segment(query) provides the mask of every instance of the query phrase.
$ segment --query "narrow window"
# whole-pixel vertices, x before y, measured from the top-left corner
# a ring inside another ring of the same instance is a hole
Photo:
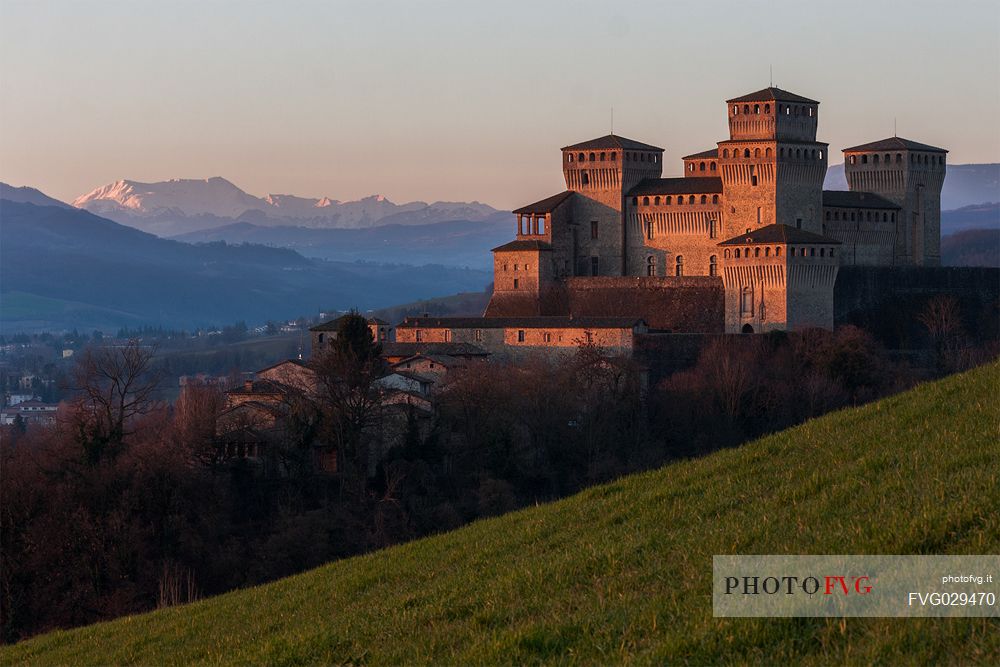
[[[707,203],[707,196],[705,195],[701,195],[700,202],[703,205]]]
[[[802,227],[802,220],[801,218],[797,218],[796,221],[796,228],[801,229]]]
[[[754,107],[754,113],[759,115],[760,113],[760,106],[759,104],[755,104]]]
[[[766,114],[770,114],[770,108],[769,104],[765,104],[764,109],[764,113]]]
[[[683,276],[684,270],[684,263],[683,256],[678,255],[676,258],[675,275],[679,277]]]
[[[737,259],[741,257],[741,252],[739,248],[738,248],[734,250],[734,255]]]
[[[867,164],[868,162],[868,156],[866,155],[862,155],[862,164]]]
[[[661,202],[661,198],[658,196],[657,195],[654,199],[654,205],[659,205]]]
[[[606,157],[606,153],[602,152],[601,152],[599,157],[600,161],[605,161]]]
[[[513,287],[514,289],[518,289],[519,287],[519,279],[515,279],[517,278],[513,279]]]
[[[688,203],[693,205],[694,203],[695,205],[695,196],[690,194]]]
[[[649,199],[649,197],[644,197],[643,200],[643,204],[644,206],[648,206],[650,202]]]
[[[483,334],[481,329],[476,329],[475,332],[474,337],[477,342],[481,342],[483,339]]]
[[[777,256],[781,256],[781,248],[780,246],[775,248],[775,255]]]
[[[710,256],[709,275],[714,277],[718,275],[717,255]]]
[[[665,199],[665,204],[667,205],[671,205],[672,203],[672,197],[670,196],[666,196]]]
[[[589,177],[588,173],[586,171],[582,172],[582,184],[584,185],[588,185],[589,183]]]
[[[598,239],[598,221],[591,221],[590,226],[591,239]]]
[[[616,153],[612,152],[610,155],[610,161],[612,162],[616,162]]]
[[[422,341],[422,331],[418,329],[418,330],[415,331],[415,339],[418,343]]]
[[[546,344],[551,342],[551,333],[547,332],[546,331],[543,335],[543,340]]]
[[[712,172],[716,172],[717,170],[717,165],[714,161],[710,163],[710,171]]]
[[[700,162],[699,165],[699,170],[700,172],[704,172],[706,168],[706,163],[704,162]]]
[[[712,203],[714,204],[718,204],[719,203],[719,199],[718,195],[713,195],[712,199]]]
[[[599,257],[591,257],[591,276],[599,276]]]
[[[589,154],[589,161],[595,161],[595,152],[594,154],[593,152]]]
[[[519,343],[521,343],[525,342],[525,331],[523,330],[518,330],[517,339]]]
[[[652,221],[649,221],[646,223],[647,227],[647,239],[651,241],[654,237],[654,226]]]
[[[653,277],[656,276],[656,272],[655,259],[652,255],[647,258],[647,276]]]
[[[750,156],[750,152],[749,148],[745,149],[744,150],[744,158],[749,158]]]

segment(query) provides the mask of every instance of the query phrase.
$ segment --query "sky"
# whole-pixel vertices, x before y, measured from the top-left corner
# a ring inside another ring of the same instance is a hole
[[[1000,161],[1000,2],[988,1],[663,1],[487,2],[430,0],[329,2],[0,0],[0,181],[29,186],[66,201],[118,179],[145,181],[222,176],[254,195],[283,194],[351,200],[379,192],[394,201],[480,201],[506,210],[563,190],[559,147],[609,133],[614,115],[614,133],[666,148],[664,176],[681,175],[680,156],[710,148],[727,137],[725,100],[766,87],[772,69],[774,85],[820,101],[818,139],[831,144],[831,163],[839,162],[840,149],[892,135],[895,121],[898,135],[949,149],[950,164]]]

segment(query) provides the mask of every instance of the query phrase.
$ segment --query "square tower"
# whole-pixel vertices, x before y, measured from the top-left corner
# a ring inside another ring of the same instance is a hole
[[[662,173],[662,148],[612,134],[562,148],[562,166],[567,189],[577,195],[574,199],[572,218],[575,225],[575,264],[572,275],[584,275],[621,276],[627,273],[625,248],[627,231],[624,218],[625,194],[645,179],[658,178]]]
[[[774,224],[719,243],[724,258],[725,328],[726,333],[760,333],[776,330],[791,330],[817,327],[833,330],[833,290],[839,266],[838,249],[840,241],[785,225]]]
[[[894,265],[940,266],[940,195],[946,173],[946,150],[899,137],[894,137],[844,149],[846,178],[851,191],[868,192],[879,195],[899,206],[901,210],[897,220]]]
[[[773,87],[726,101],[731,139],[719,143],[717,153],[724,192],[723,226],[726,236],[733,236],[773,224],[784,224],[815,233],[822,231],[822,185],[826,174],[827,144],[816,141],[819,102]]]

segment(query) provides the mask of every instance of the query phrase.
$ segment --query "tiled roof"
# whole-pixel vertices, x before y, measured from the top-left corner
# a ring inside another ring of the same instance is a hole
[[[899,137],[888,138],[852,147],[843,149],[843,152],[879,151],[886,150],[908,150],[930,152],[948,153],[947,150]]]
[[[690,159],[713,158],[718,158],[718,147],[714,148],[697,153],[685,156],[681,159],[686,160]]]
[[[727,103],[763,101],[779,101],[809,104],[819,104],[819,102],[775,87],[769,87],[758,91],[728,100]]]
[[[722,182],[720,177],[680,177],[674,178],[644,179],[629,191],[628,196],[678,194],[722,193]]]
[[[524,251],[528,250],[551,251],[552,247],[549,243],[538,240],[522,239],[524,240],[516,240],[492,249],[492,252],[503,251]]]
[[[511,212],[516,214],[535,213],[549,213],[556,209],[561,204],[575,194],[571,191],[565,191],[531,204],[519,208]]]
[[[872,193],[855,191],[823,191],[822,203],[824,207],[843,208],[893,209],[902,208],[896,204],[880,196]]]
[[[614,134],[610,134],[602,137],[563,147],[561,150],[586,150],[615,149],[638,150],[663,151],[664,149],[659,147],[629,139]]]
[[[772,224],[729,239],[718,244],[719,246],[730,245],[761,244],[771,244],[775,243],[786,244],[840,244],[841,242],[831,238],[782,224]]]
[[[531,316],[527,317],[506,317],[474,318],[446,317],[441,318],[429,317],[407,318],[396,328],[401,329],[424,328],[444,328],[461,329],[480,328],[484,329],[497,328],[521,328],[525,329],[540,328],[631,328],[641,323],[643,319],[635,317],[586,317],[558,316]]]
[[[339,317],[312,327],[308,330],[315,332],[338,331],[340,323],[347,315],[346,314]],[[373,317],[367,317],[366,322],[370,325],[384,326],[390,324],[389,323],[381,319]]]

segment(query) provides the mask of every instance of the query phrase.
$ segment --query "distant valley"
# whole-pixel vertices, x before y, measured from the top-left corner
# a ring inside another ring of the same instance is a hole
[[[483,291],[493,278],[487,271],[438,266],[416,266],[352,262],[332,262],[307,258],[289,249],[219,243],[193,245],[160,238],[77,209],[56,205],[38,205],[7,200],[0,201],[0,282],[2,286],[0,326],[4,332],[73,328],[114,330],[118,327],[148,324],[184,328],[218,325],[243,320],[255,322],[294,317],[324,309],[373,309],[463,291]],[[37,198],[40,194],[4,191],[10,196]]]

